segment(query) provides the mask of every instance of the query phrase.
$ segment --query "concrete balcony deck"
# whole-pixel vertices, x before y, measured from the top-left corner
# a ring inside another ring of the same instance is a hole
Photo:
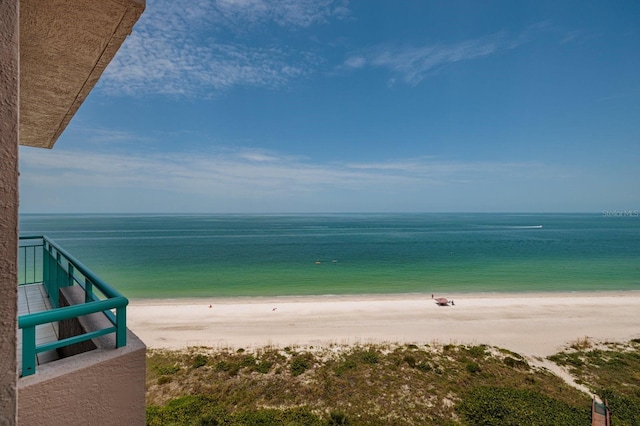
[[[49,310],[53,308],[50,300],[42,283],[34,283],[36,284],[22,285],[18,287],[18,316]],[[57,323],[41,324],[36,327],[36,345],[57,341],[59,336]],[[37,365],[41,365],[59,359],[57,351],[52,350],[37,354]],[[18,373],[22,368],[22,333],[18,333],[18,346],[17,350],[18,362]]]

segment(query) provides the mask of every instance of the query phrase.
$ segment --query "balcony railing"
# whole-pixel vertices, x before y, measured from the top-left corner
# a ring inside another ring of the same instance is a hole
[[[126,308],[128,300],[102,280],[56,243],[45,236],[21,236],[19,252],[19,285],[42,283],[54,309],[25,315],[18,316],[18,326],[22,333],[22,376],[33,375],[36,370],[36,354],[72,345],[115,332],[115,348],[126,346]],[[91,331],[47,343],[36,345],[36,326],[66,320],[76,319],[81,316],[102,312],[112,326]],[[78,285],[84,290],[84,303],[60,307],[60,288]]]

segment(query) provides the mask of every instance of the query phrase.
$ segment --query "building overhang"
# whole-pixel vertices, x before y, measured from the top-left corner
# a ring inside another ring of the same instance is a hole
[[[146,0],[20,0],[20,98],[19,143],[27,146],[52,148],[76,112],[87,97],[144,10]]]

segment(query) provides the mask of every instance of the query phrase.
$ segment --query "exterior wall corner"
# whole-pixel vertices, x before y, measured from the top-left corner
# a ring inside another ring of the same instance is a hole
[[[17,266],[18,240],[18,173],[19,105],[19,0],[1,0],[0,5],[0,68],[0,244],[0,317],[0,424],[12,425],[16,423],[17,407],[16,383],[17,379],[16,349],[17,339]]]

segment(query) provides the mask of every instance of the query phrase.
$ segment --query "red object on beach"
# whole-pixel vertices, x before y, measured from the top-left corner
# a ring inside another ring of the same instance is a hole
[[[446,298],[436,298],[435,301],[439,306],[448,306],[449,302]]]

